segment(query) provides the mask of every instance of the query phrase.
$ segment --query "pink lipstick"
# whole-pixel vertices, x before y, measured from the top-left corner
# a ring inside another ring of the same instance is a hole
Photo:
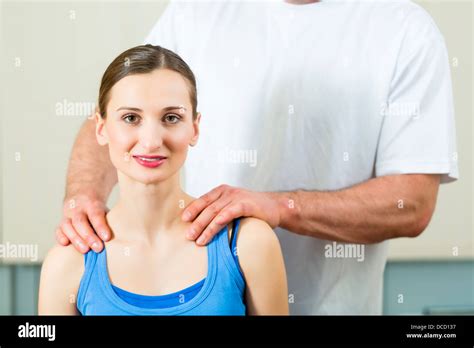
[[[141,165],[148,168],[155,168],[159,166],[165,161],[167,157],[161,156],[140,155],[133,155],[133,158]]]

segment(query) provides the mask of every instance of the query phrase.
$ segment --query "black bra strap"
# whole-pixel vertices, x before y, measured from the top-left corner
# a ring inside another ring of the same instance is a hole
[[[232,243],[234,236],[235,231],[234,228],[234,219],[230,224],[231,231],[231,235],[229,241],[229,246],[232,252]]]

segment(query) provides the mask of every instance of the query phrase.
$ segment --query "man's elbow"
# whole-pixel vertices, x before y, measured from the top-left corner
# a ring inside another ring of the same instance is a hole
[[[420,209],[420,211],[414,213],[413,221],[408,229],[407,237],[415,238],[421,235],[425,231],[429,224],[433,215],[434,208],[430,208]]]

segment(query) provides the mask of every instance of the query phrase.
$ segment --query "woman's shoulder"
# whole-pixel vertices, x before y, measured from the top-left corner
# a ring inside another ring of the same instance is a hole
[[[262,220],[252,217],[244,217],[240,219],[239,236],[240,244],[251,246],[256,244],[262,246],[261,244],[270,245],[279,244],[278,239],[274,231],[268,223]]]
[[[77,293],[84,268],[84,256],[76,251],[72,245],[66,246],[55,245],[47,254],[43,262],[39,289],[38,310],[39,314],[55,315],[70,314],[77,314],[76,304]]]
[[[42,269],[42,273],[47,273],[50,278],[61,279],[65,281],[69,280],[73,281],[79,279],[84,271],[84,255],[77,251],[72,244],[67,246],[55,245],[49,250],[43,262]]]
[[[237,241],[237,253],[239,258],[239,262],[244,275],[246,286],[246,305],[249,314],[254,314],[277,315],[288,314],[288,303],[287,299],[288,293],[285,266],[283,256],[277,235],[267,223],[261,220],[253,218],[242,219],[241,231],[239,233],[240,237]]]
[[[253,217],[246,217],[240,219],[240,225],[237,240],[237,250],[242,267],[245,268],[245,264],[251,264],[254,262],[268,262],[267,258],[271,258],[276,254],[280,254],[281,250],[279,241],[277,235],[267,222]]]

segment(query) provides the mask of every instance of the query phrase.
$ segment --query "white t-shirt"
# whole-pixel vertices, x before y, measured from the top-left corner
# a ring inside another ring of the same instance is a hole
[[[255,190],[334,190],[346,188],[378,176],[409,173],[442,173],[442,183],[458,178],[452,93],[448,58],[443,38],[429,15],[419,6],[408,1],[328,1],[303,5],[294,5],[279,1],[258,1],[172,2],[144,42],[176,51],[190,66],[196,75],[198,87],[198,111],[202,112],[200,140],[197,146],[191,149],[185,167],[186,190],[197,197],[222,183]],[[365,246],[364,259],[328,257],[327,252],[332,242],[299,235],[277,228],[286,263],[292,314],[381,314],[383,275],[387,254],[387,242]]]

